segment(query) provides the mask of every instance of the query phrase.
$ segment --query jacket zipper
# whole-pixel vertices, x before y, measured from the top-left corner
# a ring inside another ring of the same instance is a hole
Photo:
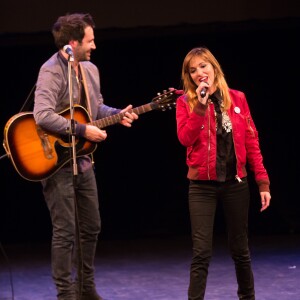
[[[254,131],[251,125],[250,124],[250,117],[247,117],[248,128],[251,130],[253,137],[254,135]],[[239,181],[237,182],[242,182],[241,178],[237,175],[234,177]],[[235,144],[234,146],[234,152],[235,150]],[[234,144],[234,140],[233,138],[233,142]],[[237,170],[237,165],[236,168]],[[236,153],[235,154],[236,156]]]
[[[240,184],[242,181],[241,179],[238,175],[238,168],[237,164],[238,162],[236,152],[236,150],[234,138],[233,125],[232,127],[232,138],[234,149],[235,156],[236,160],[236,169],[237,175],[236,173],[235,178]],[[232,125],[232,121],[229,114],[228,115],[229,119],[230,119]]]

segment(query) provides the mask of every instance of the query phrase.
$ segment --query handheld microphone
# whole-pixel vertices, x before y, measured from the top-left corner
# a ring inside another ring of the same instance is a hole
[[[65,45],[63,48],[64,52],[66,53],[73,58],[74,58],[73,51],[72,52],[72,47],[69,45]]]
[[[200,96],[203,98],[206,96],[207,88],[208,87],[203,87],[205,88],[202,88],[200,92]]]

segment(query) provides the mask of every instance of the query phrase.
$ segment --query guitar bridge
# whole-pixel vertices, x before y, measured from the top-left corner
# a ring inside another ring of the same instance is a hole
[[[44,154],[44,156],[48,159],[53,159],[53,149],[51,148],[51,144],[49,140],[48,135],[40,126],[37,126],[36,129],[37,129],[37,133],[40,139]]]

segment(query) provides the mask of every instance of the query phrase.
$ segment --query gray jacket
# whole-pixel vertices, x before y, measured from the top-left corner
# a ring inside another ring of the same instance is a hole
[[[40,69],[36,85],[33,114],[35,121],[40,127],[50,133],[62,135],[67,135],[71,126],[71,121],[60,113],[70,108],[68,77],[68,61],[64,58],[60,52],[56,52],[49,60],[44,63]],[[91,112],[91,119],[95,120],[113,115],[120,112],[122,110],[107,106],[103,102],[103,98],[100,89],[100,77],[98,69],[93,63],[86,61],[80,63],[85,72],[88,93],[89,93]],[[80,94],[80,90],[77,81],[75,72],[72,68],[72,84],[73,104],[79,104]],[[84,135],[86,124],[82,123],[76,122],[75,129],[75,135],[81,137]],[[82,162],[81,170],[85,170],[88,166]],[[85,161],[88,159],[85,156]]]

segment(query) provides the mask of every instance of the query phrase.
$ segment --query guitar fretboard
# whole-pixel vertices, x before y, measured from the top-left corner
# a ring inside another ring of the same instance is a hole
[[[121,113],[120,113],[110,116],[100,119],[93,121],[89,124],[96,126],[101,129],[102,128],[118,123],[122,120],[125,115],[125,112]],[[159,104],[155,103],[156,102],[152,102],[150,103],[136,107],[130,110],[129,111],[129,112],[133,112],[137,114],[138,115],[145,113],[157,108]]]

